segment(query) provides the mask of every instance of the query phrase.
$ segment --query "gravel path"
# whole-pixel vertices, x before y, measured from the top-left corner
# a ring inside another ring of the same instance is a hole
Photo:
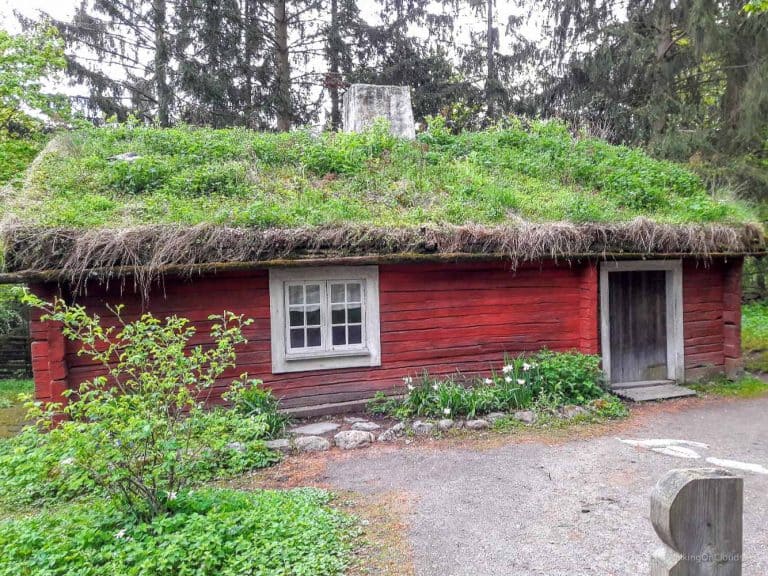
[[[646,575],[649,555],[658,542],[648,519],[649,494],[656,481],[670,468],[706,467],[706,456],[741,461],[768,466],[768,398],[749,400],[707,402],[674,413],[658,412],[620,434],[624,438],[674,438],[708,443],[709,449],[696,449],[703,459],[685,460],[620,443],[613,435],[550,446],[542,443],[513,443],[491,450],[413,448],[384,453],[373,451],[348,459],[329,463],[327,471],[331,485],[366,493],[398,490],[410,493],[414,499],[413,512],[408,520],[417,576],[602,575]],[[768,475],[745,473],[745,576],[768,575]]]

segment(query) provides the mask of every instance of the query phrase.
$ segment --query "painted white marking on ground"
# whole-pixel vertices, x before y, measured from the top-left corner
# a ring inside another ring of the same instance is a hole
[[[768,469],[761,465],[757,464],[725,459],[721,459],[712,457],[708,457],[705,461],[713,465],[761,474],[768,475]]]
[[[659,448],[666,448],[672,446],[688,446],[696,448],[708,449],[710,445],[703,443],[694,441],[675,439],[627,439],[615,438],[621,442],[633,446],[650,449]]]
[[[697,459],[702,457],[697,452],[689,448],[678,446],[669,446],[665,447],[652,448],[651,451],[675,457],[690,459]]]

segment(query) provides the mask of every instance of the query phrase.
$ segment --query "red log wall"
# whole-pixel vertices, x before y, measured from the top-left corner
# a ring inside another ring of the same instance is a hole
[[[382,366],[272,375],[271,370],[268,271],[259,271],[182,280],[167,279],[145,305],[134,291],[114,283],[107,287],[93,286],[78,300],[109,323],[107,304],[125,303],[125,318],[133,318],[147,308],[159,317],[175,314],[189,318],[198,328],[195,344],[208,341],[209,316],[227,310],[253,318],[255,322],[245,330],[249,342],[238,351],[238,369],[220,380],[222,390],[231,377],[244,371],[270,385],[286,406],[345,401],[368,397],[378,390],[388,391],[402,384],[402,377],[428,370],[432,375],[456,373],[473,374],[499,369],[505,353],[512,355],[545,347],[555,350],[577,349],[586,353],[599,353],[598,272],[594,263],[544,263],[511,270],[508,262],[380,265],[379,269]],[[740,261],[712,264],[709,268],[686,262],[684,270],[684,329],[687,373],[693,376],[711,367],[719,371],[739,364],[739,297]],[[58,400],[62,391],[98,374],[98,368],[78,354],[75,344],[63,340],[58,327],[35,318],[32,323],[33,361],[37,396],[43,400]],[[38,286],[34,291],[49,299],[55,294],[52,286]]]
[[[724,372],[732,376],[741,369],[740,325],[741,319],[741,274],[743,260],[730,258],[728,261],[719,260],[706,264],[694,261],[685,261],[683,271],[683,295],[686,380],[696,380],[717,372]]]

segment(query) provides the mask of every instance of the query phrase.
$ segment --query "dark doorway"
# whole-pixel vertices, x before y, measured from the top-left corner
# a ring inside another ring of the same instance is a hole
[[[668,378],[667,353],[667,328],[666,271],[662,270],[641,271],[611,272],[609,276],[610,370],[612,383],[664,380]]]

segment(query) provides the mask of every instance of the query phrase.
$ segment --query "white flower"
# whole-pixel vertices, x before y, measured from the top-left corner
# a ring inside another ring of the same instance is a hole
[[[409,376],[405,376],[407,377],[403,377],[403,379],[404,383],[408,385],[412,384],[413,379]]]
[[[523,363],[522,367],[523,371],[529,371],[532,367],[532,365],[527,363]]]
[[[521,385],[525,385],[526,381],[523,379],[517,379],[517,384],[523,386]]]
[[[505,374],[506,374],[510,372],[514,369],[513,365],[506,365],[502,368],[502,372]]]
[[[124,529],[119,530],[114,536],[117,539],[121,539],[125,538],[126,534],[126,530]]]
[[[438,389],[438,384],[436,383],[432,385],[432,389],[435,391],[439,390]]]
[[[443,413],[446,415],[450,415],[451,411],[449,407],[448,409],[447,407],[443,409]]]
[[[177,492],[173,491],[169,491],[171,492],[168,492],[168,500],[175,500],[177,497]]]
[[[408,384],[407,387],[409,391],[410,391],[414,390],[414,386],[412,384]]]
[[[72,457],[68,457],[61,460],[60,463],[63,466],[68,466],[73,464],[74,462],[74,458]]]
[[[490,385],[493,384],[493,380],[490,378],[486,378],[484,381],[484,382],[486,385]]]
[[[507,375],[504,379],[506,383],[510,383],[512,380],[512,378],[508,376]]]

